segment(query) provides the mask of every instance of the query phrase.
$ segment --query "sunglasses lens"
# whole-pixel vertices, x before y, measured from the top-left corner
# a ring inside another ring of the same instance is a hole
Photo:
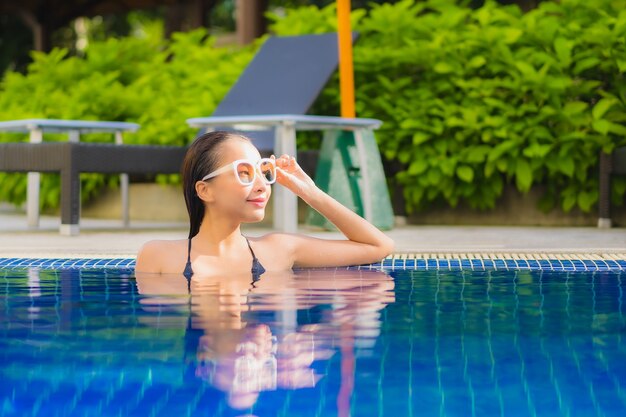
[[[236,170],[239,181],[243,184],[249,184],[253,183],[254,179],[254,166],[247,162],[242,162],[237,165]]]
[[[272,183],[275,181],[276,177],[276,173],[275,166],[272,162],[271,160],[262,160],[260,163],[260,170],[263,176],[263,179],[268,183]]]

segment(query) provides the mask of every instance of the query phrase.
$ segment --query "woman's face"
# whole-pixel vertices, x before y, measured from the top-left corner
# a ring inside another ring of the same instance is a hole
[[[241,223],[257,222],[263,220],[266,206],[271,194],[271,186],[265,183],[260,173],[256,172],[254,180],[251,185],[242,185],[236,177],[233,170],[229,170],[209,180],[209,186],[213,188],[213,195],[212,208],[216,209],[231,216],[237,217]],[[260,153],[249,141],[233,136],[222,144],[220,151],[221,157],[217,169],[229,164],[236,160],[245,159],[250,161],[254,164],[261,159]]]

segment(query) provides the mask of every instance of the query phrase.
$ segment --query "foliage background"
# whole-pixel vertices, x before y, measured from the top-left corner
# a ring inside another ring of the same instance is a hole
[[[214,38],[208,36],[204,30],[175,34],[171,41],[165,42],[158,27],[148,37],[129,37],[90,42],[84,57],[68,56],[67,49],[56,49],[47,54],[35,53],[25,75],[15,72],[7,72],[0,87],[0,120],[43,118],[133,121],[142,125],[138,133],[124,133],[125,144],[143,144],[184,145],[193,140],[196,130],[187,127],[185,120],[190,117],[210,114],[250,60],[256,47],[214,47]],[[26,175],[0,173],[0,200],[21,204],[25,201]],[[84,202],[99,193],[103,186],[116,186],[118,177],[95,174],[81,174],[81,197]],[[59,205],[60,187],[58,175],[47,174],[42,177],[40,202],[43,209],[54,209]],[[81,135],[81,141],[113,142],[113,136],[106,134]],[[29,139],[19,134],[2,134],[0,141],[19,141]],[[67,140],[66,135],[45,134],[45,140]],[[178,181],[178,176],[161,176],[160,181]]]
[[[590,211],[598,201],[598,153],[626,143],[626,0],[566,0],[544,3],[524,15],[517,6],[502,6],[490,1],[476,11],[450,0],[402,1],[392,4],[373,5],[370,10],[355,9],[352,14],[353,28],[361,33],[354,50],[358,116],[382,119],[385,123],[376,136],[383,156],[398,167],[389,181],[401,185],[409,212],[440,204],[454,206],[463,202],[476,209],[493,209],[506,186],[515,186],[522,194],[538,184],[547,189],[540,208]],[[25,76],[8,71],[0,88],[0,120],[38,117],[134,121],[143,125],[137,134],[126,136],[129,143],[184,144],[196,133],[183,123],[189,117],[210,114],[250,59],[261,41],[247,48],[217,47],[204,30],[178,35],[166,42],[155,28],[145,36],[91,42],[83,57],[69,57],[64,49],[36,55]],[[285,16],[272,15],[272,31],[280,36],[335,31],[335,7],[309,7],[287,10]],[[0,199],[20,203],[24,198],[24,176],[1,174]],[[335,78],[317,101],[315,111],[321,114],[338,114],[338,86]],[[45,176],[42,204],[53,208],[58,202],[58,184],[53,176]],[[111,179],[94,175],[83,177],[83,197],[89,198]],[[614,201],[623,202],[626,182],[618,179],[613,185]],[[14,135],[3,135],[0,140],[21,140]],[[86,140],[110,140],[96,135]]]

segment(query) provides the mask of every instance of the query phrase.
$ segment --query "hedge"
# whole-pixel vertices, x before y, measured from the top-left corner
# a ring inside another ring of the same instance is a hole
[[[69,56],[67,50],[55,49],[47,54],[35,52],[26,74],[7,72],[0,86],[0,120],[35,118],[46,118],[131,121],[142,125],[137,133],[124,133],[125,143],[183,145],[193,140],[197,130],[187,127],[185,119],[196,116],[210,115],[252,57],[257,45],[245,47],[214,47],[215,39],[208,36],[205,30],[201,29],[186,33],[176,33],[168,43],[161,39],[129,37],[90,43],[84,57]],[[25,200],[25,174],[0,174],[0,200],[20,204]],[[81,177],[83,202],[99,194],[103,186],[116,186],[118,177],[84,173]],[[43,209],[55,209],[59,203],[60,187],[58,175],[48,174],[42,177],[40,204]],[[98,142],[113,141],[112,135],[92,134],[82,136],[80,140]],[[22,134],[2,134],[0,141],[28,140]],[[45,135],[46,140],[67,140],[66,135],[51,135]],[[171,178],[162,175],[161,181],[179,181],[178,175]]]
[[[517,6],[501,6],[491,0],[475,11],[451,0],[401,1],[395,4],[373,5],[368,12],[358,9],[352,12],[353,28],[361,33],[354,49],[357,115],[385,121],[377,136],[383,158],[399,167],[388,180],[401,185],[409,212],[442,203],[452,206],[464,202],[477,209],[494,208],[507,183],[524,193],[538,184],[547,190],[540,206],[546,211],[553,208],[591,210],[598,201],[598,155],[626,143],[626,0],[565,0],[541,3],[539,8],[523,14]],[[143,126],[137,134],[127,136],[131,143],[187,144],[195,133],[183,123],[187,117],[210,114],[263,40],[247,48],[216,48],[203,30],[175,36],[171,42],[126,38],[91,44],[84,58],[70,57],[62,50],[36,56],[26,75],[7,73],[0,89],[0,118],[49,117],[134,121]],[[309,7],[287,10],[285,17],[270,15],[273,31],[280,36],[336,31],[335,6],[323,8]],[[23,176],[1,174],[0,200],[23,202]],[[337,114],[339,95],[336,77],[315,104],[316,113]],[[44,185],[45,205],[55,206],[58,185],[51,180]],[[90,176],[83,180],[87,199],[104,183],[100,176]],[[622,202],[626,191],[626,181],[618,180],[613,183],[613,200]],[[16,136],[4,135],[0,140],[16,140]]]
[[[361,35],[354,49],[357,107],[359,116],[381,118],[385,123],[378,135],[380,150],[388,160],[399,161],[402,168],[393,178],[402,186],[410,212],[442,201],[453,207],[463,200],[476,209],[493,208],[507,183],[514,184],[521,193],[540,183],[547,190],[540,204],[547,211],[558,205],[566,212],[576,207],[588,212],[598,200],[598,156],[600,151],[610,152],[617,146],[626,144],[626,0],[566,0],[542,3],[539,8],[524,15],[517,6],[502,6],[490,0],[477,11],[443,0],[417,2],[405,0],[396,4],[375,6],[367,15],[361,11],[353,12],[353,26]],[[273,25],[279,33],[294,34],[334,30],[333,7],[320,10],[310,7],[292,11]],[[613,189],[614,201],[622,202],[626,189],[626,181],[616,180]],[[335,101],[339,90],[335,87],[324,96]]]

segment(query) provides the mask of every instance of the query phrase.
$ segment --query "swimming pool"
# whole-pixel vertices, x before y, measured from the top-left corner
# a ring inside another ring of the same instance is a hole
[[[489,260],[413,259],[406,257],[359,269],[307,270],[262,277],[257,283],[238,276],[192,282],[189,290],[183,277],[134,277],[132,259],[68,260],[0,260],[0,415],[96,415],[338,416],[626,416],[626,319],[623,295],[626,288],[625,263],[619,260],[565,260]]]

